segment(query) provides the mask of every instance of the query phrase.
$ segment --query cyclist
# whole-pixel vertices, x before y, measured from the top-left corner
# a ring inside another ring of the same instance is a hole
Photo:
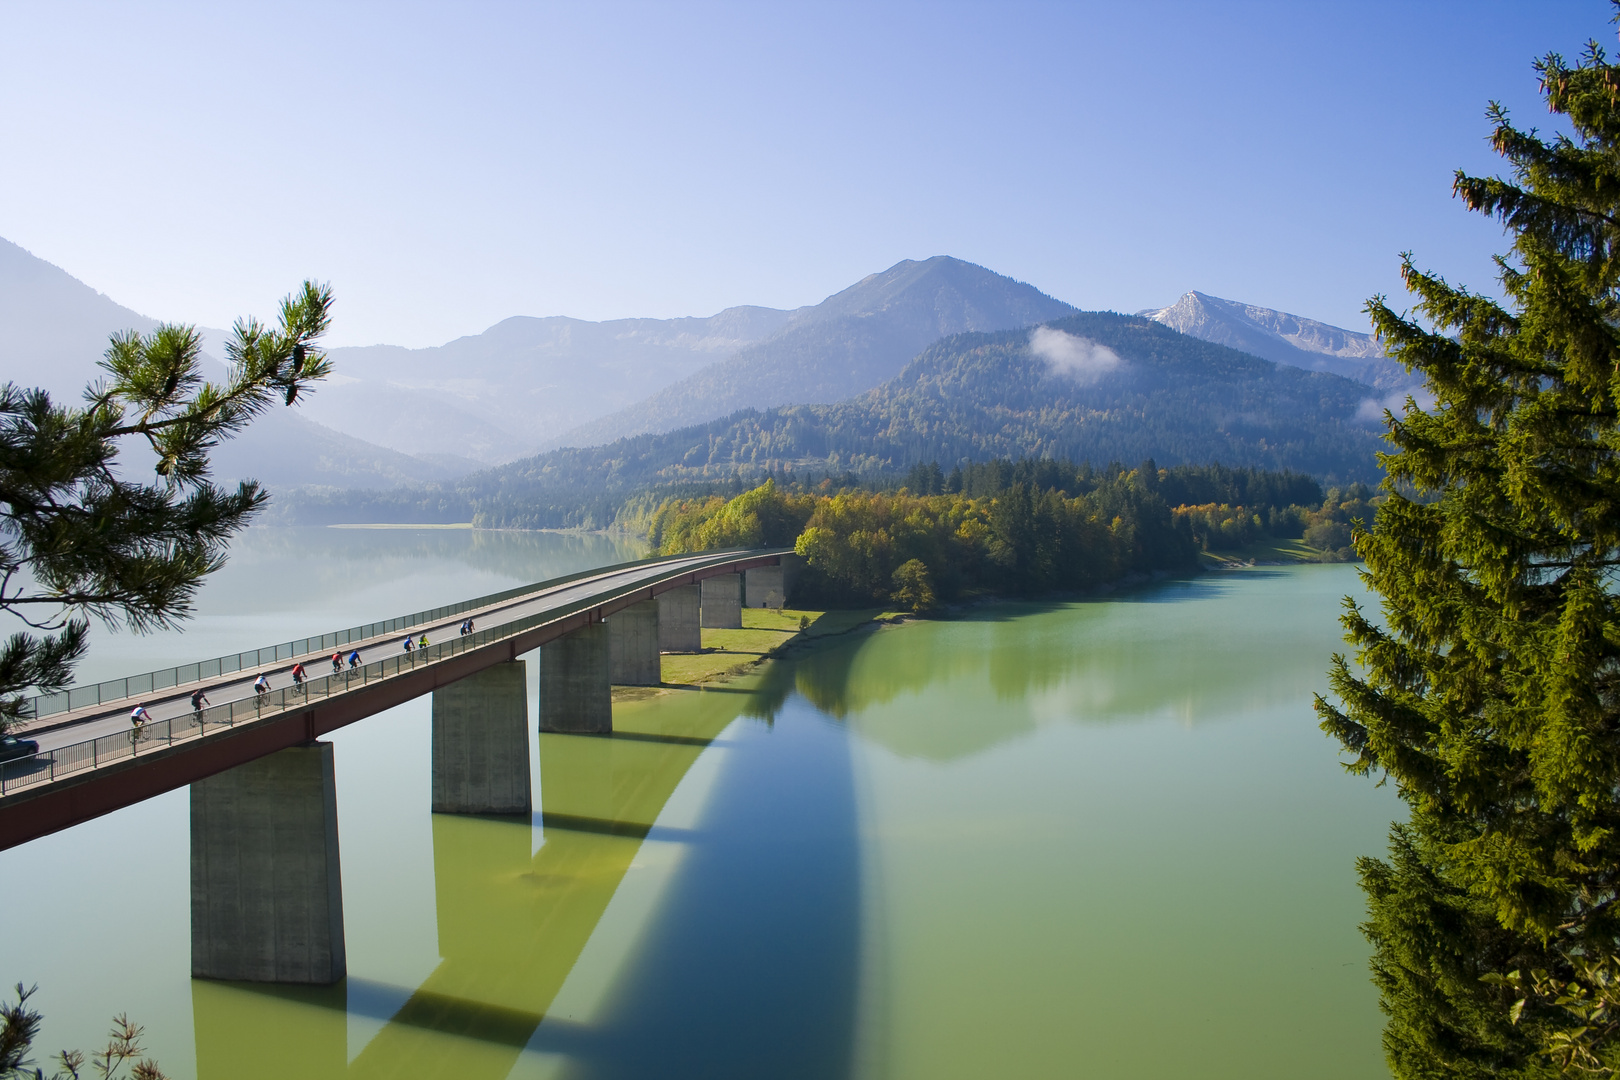
[[[466,633],[470,635],[475,632],[475,628],[474,619],[469,618],[465,621]]]
[[[348,666],[351,671],[357,668],[361,665],[361,657],[357,650],[352,650],[348,658]]]
[[[262,697],[270,692],[271,688],[269,681],[265,675],[261,673],[254,682],[253,687],[256,697]]]
[[[296,662],[291,671],[291,676],[296,686],[302,686],[305,680],[306,674],[305,670],[302,664]]]
[[[136,743],[145,739],[144,728],[145,722],[152,719],[143,704],[138,704],[131,712],[132,727],[128,734],[128,738],[132,745],[132,752]]]
[[[331,658],[331,663],[334,675],[342,672],[342,657],[340,652],[334,652]]]
[[[211,704],[202,689],[200,687],[192,693],[190,698],[191,706],[194,714],[200,715],[205,707]]]
[[[427,648],[429,643],[427,635],[424,633],[419,636],[418,648],[424,649]]]
[[[414,642],[411,636],[407,635],[403,642],[404,651],[408,654],[414,649]]]

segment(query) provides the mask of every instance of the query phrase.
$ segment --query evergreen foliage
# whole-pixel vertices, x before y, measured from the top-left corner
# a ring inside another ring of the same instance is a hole
[[[1417,302],[1410,317],[1374,297],[1368,311],[1394,356],[1424,377],[1436,403],[1389,417],[1386,501],[1356,543],[1384,616],[1376,620],[1347,601],[1346,624],[1362,673],[1336,656],[1330,676],[1338,703],[1317,699],[1322,724],[1352,757],[1352,771],[1392,778],[1411,815],[1392,831],[1389,859],[1361,861],[1375,978],[1388,1019],[1383,1044],[1397,1078],[1611,1075],[1620,1063],[1614,986],[1620,935],[1620,617],[1615,574],[1620,545],[1620,71],[1594,43],[1573,68],[1555,54],[1536,64],[1547,106],[1570,123],[1575,136],[1544,138],[1514,126],[1502,108],[1490,106],[1493,146],[1508,161],[1509,178],[1456,175],[1455,191],[1471,210],[1500,219],[1512,238],[1512,254],[1499,260],[1502,304],[1455,286],[1404,258],[1403,275]]]
[[[0,608],[21,619],[37,633],[13,633],[0,649],[0,727],[20,713],[26,689],[49,691],[66,686],[87,644],[88,616],[138,629],[170,625],[187,615],[202,579],[224,564],[227,542],[263,507],[268,496],[252,481],[225,491],[210,480],[210,452],[278,402],[290,406],[330,369],[315,343],[329,326],[330,289],[309,282],[282,303],[279,326],[271,328],[251,319],[239,321],[227,350],[232,371],[224,384],[208,383],[201,372],[201,336],[190,326],[161,325],[144,336],[132,332],[114,336],[101,365],[107,376],[87,388],[82,406],[58,405],[45,391],[0,385]],[[144,456],[156,473],[149,483],[126,478],[142,468]]]
[[[145,1029],[132,1023],[124,1013],[114,1017],[106,1046],[90,1056],[78,1050],[64,1050],[53,1056],[61,1067],[51,1074],[50,1080],[81,1080],[93,1073],[104,1080],[167,1080],[155,1060],[145,1057],[141,1042]],[[15,986],[16,1002],[0,1001],[0,1080],[45,1080],[45,1072],[31,1060],[32,1048],[43,1020],[42,1015],[28,1003],[38,987],[26,988],[20,983]]]

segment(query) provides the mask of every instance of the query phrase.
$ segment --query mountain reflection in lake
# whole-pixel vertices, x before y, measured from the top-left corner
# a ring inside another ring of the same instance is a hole
[[[41,982],[47,1045],[91,1043],[113,1011],[130,1010],[172,1076],[737,1077],[1383,1077],[1353,857],[1381,850],[1394,797],[1342,774],[1308,707],[1337,639],[1337,597],[1360,588],[1350,567],[1305,567],[1204,576],[1081,604],[991,604],[960,618],[851,634],[727,686],[619,704],[614,738],[538,736],[534,820],[437,816],[428,813],[428,703],[418,700],[335,735],[350,979],[325,991],[189,980],[186,795],[180,792],[0,856],[15,923],[32,932],[0,947],[0,976]],[[580,551],[476,547],[438,533],[354,533],[327,547],[326,588],[370,597],[423,577],[428,591],[543,577]],[[290,531],[250,559],[255,579],[302,566],[309,543]],[[225,582],[237,604],[274,620],[298,605]],[[421,606],[395,603],[334,625]],[[315,621],[340,614],[322,599]]]

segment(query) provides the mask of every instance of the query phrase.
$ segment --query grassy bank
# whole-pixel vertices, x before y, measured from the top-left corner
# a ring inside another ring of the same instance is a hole
[[[688,654],[665,654],[661,659],[663,687],[614,687],[614,700],[633,700],[673,689],[692,688],[741,675],[766,659],[780,654],[791,645],[851,631],[862,625],[890,617],[878,609],[820,611],[743,608],[741,629],[702,629],[703,652]],[[801,620],[809,622],[801,631]]]

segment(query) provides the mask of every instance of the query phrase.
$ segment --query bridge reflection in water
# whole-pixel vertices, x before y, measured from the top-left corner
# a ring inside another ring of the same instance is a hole
[[[577,1076],[642,1075],[660,1061],[669,1075],[726,1075],[743,1066],[779,1076],[845,1075],[852,1052],[858,937],[858,862],[848,750],[842,730],[808,715],[797,738],[744,719],[726,741],[750,743],[751,768],[721,771],[699,831],[655,826],[671,797],[707,747],[745,711],[758,713],[761,702],[736,682],[720,693],[683,691],[645,702],[619,703],[613,736],[539,735],[541,812],[530,819],[433,814],[432,837],[440,965],[415,989],[374,984],[357,975],[328,988],[192,981],[198,1077],[507,1077],[518,1063]],[[639,937],[664,940],[664,947],[639,948],[613,995],[588,1017],[547,1016],[635,859],[649,843],[686,845],[682,864]],[[350,1060],[350,1015],[386,1022]],[[717,884],[740,892],[730,899],[713,894]],[[795,937],[804,947],[784,950],[781,939]],[[545,842],[533,852],[535,826]],[[767,693],[773,712],[783,697]],[[699,924],[672,928],[671,918]]]

